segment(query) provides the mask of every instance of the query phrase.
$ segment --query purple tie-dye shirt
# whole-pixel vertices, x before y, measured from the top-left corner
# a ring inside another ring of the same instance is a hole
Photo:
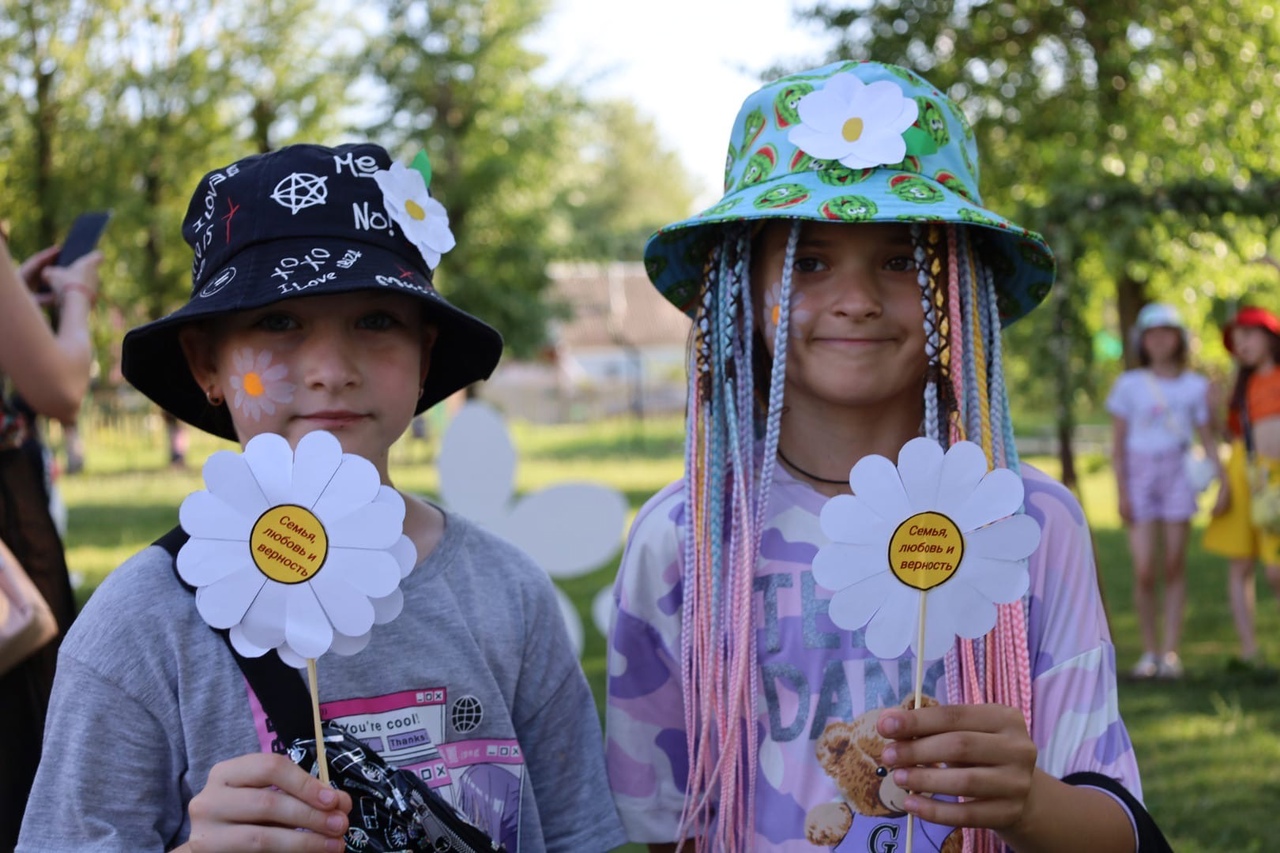
[[[810,567],[815,553],[826,541],[817,518],[826,498],[776,465],[769,515],[756,568],[754,609],[759,659],[759,726],[763,734],[757,783],[756,836],[750,849],[812,853],[816,848],[805,839],[805,817],[815,806],[841,800],[841,793],[815,757],[815,742],[829,721],[850,721],[866,711],[898,704],[912,691],[913,663],[910,653],[897,660],[878,660],[865,649],[862,631],[838,630],[826,614],[830,592],[816,585]],[[631,841],[660,843],[676,840],[688,760],[680,672],[681,573],[684,505],[683,483],[674,483],[650,499],[635,519],[616,584],[617,617],[610,639],[606,732],[609,779],[617,805]],[[1033,736],[1041,769],[1059,779],[1073,772],[1092,771],[1117,779],[1140,800],[1141,790],[1134,752],[1118,710],[1115,657],[1096,580],[1091,537],[1079,503],[1059,482],[1024,464],[1026,511],[1042,525],[1041,545],[1031,557],[1028,624],[1033,682]],[[927,663],[923,692],[945,703],[947,694],[943,663]]]

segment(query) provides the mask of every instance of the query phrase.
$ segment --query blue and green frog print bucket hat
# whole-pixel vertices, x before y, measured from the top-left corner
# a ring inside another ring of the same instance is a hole
[[[978,160],[973,131],[959,107],[919,75],[901,67],[873,62],[841,62],[774,80],[748,97],[737,115],[728,150],[723,198],[707,210],[657,231],[646,244],[645,261],[650,280],[667,299],[690,315],[696,305],[709,253],[726,223],[785,218],[830,222],[946,222],[975,226],[984,258],[995,274],[999,310],[1005,327],[1028,312],[1046,296],[1054,280],[1055,262],[1045,239],[984,207],[978,191]]]

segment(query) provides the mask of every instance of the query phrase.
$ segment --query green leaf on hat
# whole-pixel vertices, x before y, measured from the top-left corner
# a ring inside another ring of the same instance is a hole
[[[425,150],[420,150],[411,163],[409,167],[422,174],[425,184],[429,187],[432,175],[432,170],[429,158]]]
[[[936,140],[925,130],[917,125],[913,125],[903,133],[903,138],[906,144],[906,151],[908,155],[923,156],[933,154],[939,150]]]

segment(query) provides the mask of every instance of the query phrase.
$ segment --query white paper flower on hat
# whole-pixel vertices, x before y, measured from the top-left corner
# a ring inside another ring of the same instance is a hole
[[[781,291],[782,285],[780,281],[775,283],[766,290],[764,297],[765,320],[770,330],[775,329],[780,321],[781,313]],[[793,290],[790,311],[790,319],[793,333],[797,325],[812,319],[812,312],[803,307],[804,299],[803,294]]]
[[[416,548],[403,533],[404,501],[396,491],[381,484],[375,465],[361,457],[343,453],[339,441],[329,432],[317,431],[304,436],[293,451],[284,437],[266,432],[248,441],[242,454],[222,450],[210,456],[202,470],[207,490],[191,493],[180,506],[180,522],[190,538],[177,555],[178,574],[196,589],[197,610],[213,628],[228,629],[233,646],[243,655],[254,658],[274,649],[286,663],[298,666],[329,651],[351,655],[367,643],[372,626],[392,620],[403,606],[399,584],[416,563]]]
[[[906,155],[906,144],[903,135],[918,118],[918,106],[914,99],[906,96],[899,85],[890,80],[881,80],[866,84],[850,72],[831,77],[824,87],[802,97],[796,106],[801,122],[789,131],[788,139],[808,155],[821,160],[837,160],[849,168],[860,169],[900,163]]]
[[[516,455],[505,424],[495,409],[481,402],[469,402],[455,414],[444,436],[438,462],[441,498],[446,505],[521,548],[553,578],[574,578],[595,570],[619,550],[628,507],[625,497],[617,490],[601,484],[584,482],[559,483],[515,498]],[[577,654],[583,652],[584,634],[581,618],[569,599],[557,586],[556,590],[562,616]],[[611,587],[599,592],[591,614],[598,626],[603,598],[612,601]]]
[[[819,518],[822,530],[831,541],[818,550],[812,565],[814,579],[833,593],[828,612],[835,625],[851,631],[866,626],[865,647],[880,659],[896,659],[910,646],[926,660],[942,657],[958,636],[971,639],[982,636],[996,624],[996,605],[1017,601],[1029,587],[1027,560],[1040,542],[1040,525],[1028,515],[1018,514],[1024,494],[1021,478],[1009,469],[988,470],[983,449],[970,442],[958,442],[945,453],[933,439],[917,438],[907,443],[900,452],[898,466],[878,454],[862,458],[849,473],[853,495],[838,495],[825,504]],[[923,651],[918,646],[922,593],[929,595],[925,616]]]
[[[372,175],[383,194],[384,205],[389,215],[402,228],[405,235],[420,251],[429,268],[433,269],[439,264],[442,254],[454,248],[456,242],[449,227],[447,210],[428,194],[426,181],[421,173],[398,162],[393,162],[389,170],[378,170]]]
[[[275,404],[292,402],[295,384],[286,380],[287,366],[283,364],[272,364],[272,354],[265,350],[255,354],[251,348],[245,347],[232,352],[233,371],[229,379],[234,392],[231,405],[257,422],[263,414],[275,414]]]

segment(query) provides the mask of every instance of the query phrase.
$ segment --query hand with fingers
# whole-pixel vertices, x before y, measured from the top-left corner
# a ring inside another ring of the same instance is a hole
[[[924,820],[944,825],[1007,830],[1017,828],[1027,814],[1036,768],[1037,748],[1030,737],[1024,717],[1019,710],[999,704],[977,705],[936,705],[915,709],[893,708],[881,712],[876,731],[890,740],[881,757],[897,786],[911,792],[904,800],[904,809]]]
[[[349,824],[348,815],[352,807],[351,795],[323,784],[282,755],[261,753],[242,756],[218,763],[213,767],[206,786],[189,804],[191,832],[188,842],[179,849],[191,853],[221,853],[225,851],[268,850],[283,853],[339,853],[346,848],[344,837]]]

